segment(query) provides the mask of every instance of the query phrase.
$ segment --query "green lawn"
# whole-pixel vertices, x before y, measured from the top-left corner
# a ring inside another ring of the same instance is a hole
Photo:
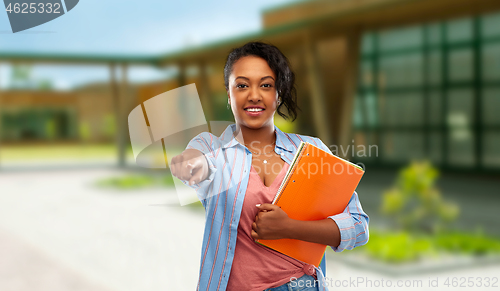
[[[61,145],[56,144],[52,145],[21,145],[17,146],[9,145],[0,145],[0,160],[9,161],[45,160],[63,160],[70,159],[75,160],[93,158],[113,158],[117,156],[116,146],[113,144],[79,144],[69,145],[63,144]],[[133,157],[132,150],[128,148],[127,153],[128,156]]]
[[[0,161],[14,162],[19,161],[70,160],[81,160],[101,158],[106,159],[113,159],[117,158],[117,150],[115,144],[109,143],[111,144],[64,144],[42,145],[0,145]],[[127,149],[127,160],[134,160],[132,149],[129,146]],[[167,152],[172,156],[179,153],[184,149],[178,148],[175,153]]]

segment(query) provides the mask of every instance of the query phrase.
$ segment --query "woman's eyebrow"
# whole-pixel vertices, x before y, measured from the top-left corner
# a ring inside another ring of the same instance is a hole
[[[235,78],[235,80],[240,78],[242,79],[249,80],[249,78],[243,76],[239,76]],[[262,77],[261,80],[263,80],[267,78],[270,78],[274,80],[275,79],[271,76],[264,76],[266,77]]]

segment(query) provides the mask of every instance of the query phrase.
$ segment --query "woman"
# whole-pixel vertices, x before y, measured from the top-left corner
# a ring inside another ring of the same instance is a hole
[[[331,152],[319,138],[295,134],[284,133],[274,125],[274,113],[295,120],[297,107],[293,73],[285,56],[274,46],[259,42],[251,42],[230,52],[223,72],[228,101],[235,119],[235,124],[228,126],[220,138],[204,131],[189,142],[186,150],[171,160],[171,173],[195,189],[206,211],[206,220],[200,266],[198,290],[327,290],[327,282],[323,285],[325,261],[317,268],[277,252],[255,242],[254,239],[272,239],[291,238],[329,245],[337,252],[364,244],[368,241],[368,217],[363,211],[355,191],[344,212],[319,221],[300,221],[289,218],[285,212],[271,202],[284,176],[301,140],[314,144],[326,151]],[[282,112],[283,106],[287,109],[287,115]]]

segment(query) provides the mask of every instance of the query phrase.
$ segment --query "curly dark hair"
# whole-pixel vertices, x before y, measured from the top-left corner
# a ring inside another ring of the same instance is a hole
[[[273,45],[256,41],[258,42],[249,42],[240,47],[232,49],[227,58],[224,70],[224,81],[226,90],[229,90],[229,76],[232,71],[234,63],[244,56],[254,56],[259,57],[265,60],[273,71],[277,79],[275,84],[278,94],[281,98],[281,102],[277,109],[278,114],[285,119],[292,118],[293,122],[297,116],[297,109],[300,110],[297,104],[297,94],[295,86],[295,75],[291,69],[289,61],[279,49]],[[283,105],[287,108],[288,115],[284,114],[281,110]]]

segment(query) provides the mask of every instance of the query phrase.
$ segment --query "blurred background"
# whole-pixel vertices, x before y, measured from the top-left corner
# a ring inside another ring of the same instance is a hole
[[[414,0],[254,1],[250,3],[186,1],[181,2],[150,1],[138,3],[83,1],[65,16],[29,30],[12,34],[6,13],[0,20],[0,220],[0,290],[192,290],[196,287],[205,215],[201,204],[179,205],[170,172],[136,167],[128,133],[127,116],[133,108],[160,93],[195,82],[207,121],[233,121],[224,87],[223,68],[228,51],[249,41],[259,40],[277,45],[289,59],[296,75],[300,115],[293,124],[276,115],[275,122],[283,131],[320,137],[335,154],[363,164],[367,172],[356,190],[370,219],[370,242],[365,246],[339,254],[328,251],[326,276],[338,281],[361,277],[374,281],[383,279],[413,282],[409,289],[437,289],[428,280],[439,278],[439,288],[460,289],[460,278],[475,278],[469,289],[482,289],[500,273],[500,113],[500,2],[496,0]],[[381,288],[364,284],[355,286],[336,286],[340,290]]]

